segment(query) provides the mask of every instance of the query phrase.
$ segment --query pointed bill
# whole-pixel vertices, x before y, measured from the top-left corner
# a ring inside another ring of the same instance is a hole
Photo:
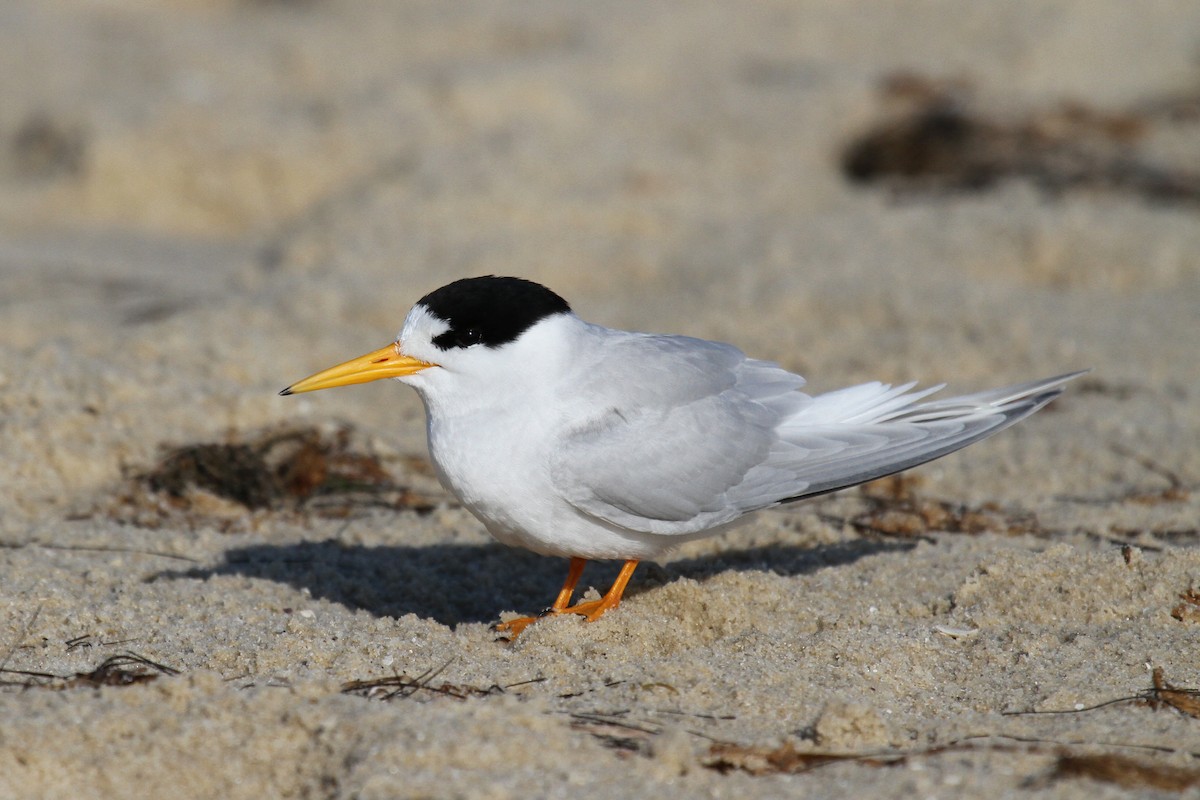
[[[435,365],[399,353],[397,342],[384,347],[314,374],[282,390],[280,395],[287,395],[390,378],[402,377]]]

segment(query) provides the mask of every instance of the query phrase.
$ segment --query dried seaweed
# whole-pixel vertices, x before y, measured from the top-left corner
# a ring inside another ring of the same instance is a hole
[[[369,699],[387,702],[398,698],[403,699],[423,691],[432,695],[462,700],[472,697],[483,697],[506,693],[510,689],[541,682],[546,679],[540,677],[501,686],[496,684],[486,687],[477,687],[445,682],[438,685],[432,683],[433,679],[443,672],[454,660],[450,660],[438,667],[430,668],[413,679],[403,674],[395,674],[378,678],[355,680],[344,683],[340,692]]]
[[[807,771],[836,762],[851,761],[868,766],[888,766],[899,762],[913,754],[900,752],[875,754],[861,754],[799,751],[790,741],[777,746],[748,746],[729,743],[717,743],[710,747],[703,765],[722,773],[741,771],[756,776],[775,774],[793,774]]]
[[[1066,754],[1059,757],[1055,767],[1055,778],[1084,778],[1132,789],[1158,789],[1172,791],[1180,791],[1200,784],[1200,770],[1192,769],[1170,765],[1150,763],[1117,754],[1108,753],[1104,754]]]
[[[976,507],[922,497],[917,490],[923,481],[917,475],[897,475],[870,482],[860,487],[859,496],[866,506],[864,511],[846,518],[825,514],[819,515],[828,522],[847,525],[864,534],[908,538],[923,538],[935,533],[958,533],[977,534],[987,532],[1016,535],[1045,533],[1033,512],[1016,512],[991,503]]]
[[[628,709],[610,711],[566,712],[570,718],[572,729],[586,733],[595,738],[606,747],[625,753],[650,754],[649,742],[652,737],[662,733],[662,727],[648,722],[632,720]]]
[[[1190,588],[1179,595],[1182,602],[1175,606],[1170,613],[1172,617],[1179,621],[1192,623],[1200,622],[1200,592],[1194,588]]]
[[[843,174],[853,182],[913,191],[982,191],[1007,179],[1022,178],[1053,194],[1082,187],[1130,193],[1155,202],[1200,204],[1200,173],[1153,162],[1140,148],[1157,127],[1196,124],[1195,106],[1200,102],[1200,90],[1188,96],[1158,98],[1131,108],[1107,112],[1073,100],[1019,114],[995,114],[981,109],[967,81],[941,81],[910,73],[888,76],[880,91],[887,111],[882,120],[853,139],[840,155]]]
[[[85,673],[78,673],[66,683],[68,687],[78,687],[125,686],[152,681],[161,675],[176,675],[180,672],[173,668],[151,660],[134,653],[125,653],[108,657],[92,671]]]
[[[799,750],[790,742],[772,746],[719,743],[712,745],[702,762],[704,766],[722,773],[741,771],[755,776],[802,773],[833,764],[850,762],[872,767],[897,766],[921,759],[951,754],[978,752],[1044,753],[1056,757],[1054,771],[1048,778],[1085,777],[1136,788],[1188,788],[1200,780],[1200,772],[1128,757],[1115,752],[1080,754],[1071,748],[1082,747],[1170,754],[1182,752],[1168,747],[1119,742],[1069,741],[997,734],[976,734],[926,748],[858,753],[842,753]],[[1113,763],[1113,768],[1103,767],[1106,761]]]
[[[1067,709],[1043,709],[1000,712],[1006,716],[1073,714],[1085,713],[1121,703],[1140,703],[1155,709],[1165,705],[1190,716],[1200,718],[1200,690],[1176,687],[1166,681],[1162,667],[1154,667],[1152,671],[1152,687],[1136,694],[1111,699],[1090,705]]]
[[[1200,690],[1179,688],[1167,682],[1161,667],[1155,667],[1152,671],[1152,678],[1153,688],[1148,699],[1148,704],[1156,708],[1161,703],[1189,716],[1200,718]]]
[[[227,441],[202,443],[166,448],[153,468],[131,471],[110,502],[81,516],[103,515],[129,524],[147,527],[212,525],[222,530],[239,530],[251,524],[256,514],[272,513],[313,514],[327,518],[346,518],[374,507],[430,513],[442,499],[435,494],[425,493],[397,481],[379,456],[350,425],[342,425],[324,430],[313,427],[271,429],[243,438],[231,434]],[[428,467],[414,458],[399,459],[399,467],[429,485]]]
[[[65,123],[61,120],[43,113],[36,113],[27,118],[14,133],[8,145],[16,176],[27,181],[44,181],[61,178],[74,178],[81,174],[84,168],[89,136],[84,129],[78,125]]]
[[[135,653],[127,652],[108,657],[92,670],[65,675],[27,670],[11,670],[0,667],[0,674],[20,676],[20,680],[0,680],[0,686],[14,686],[26,689],[38,688],[58,690],[77,688],[123,687],[152,681],[163,675],[177,675],[180,671]]]

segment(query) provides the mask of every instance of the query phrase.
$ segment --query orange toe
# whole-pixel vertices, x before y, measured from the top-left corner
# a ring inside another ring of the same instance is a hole
[[[613,607],[615,607],[616,603],[608,604],[604,603],[607,598],[602,599],[582,602],[565,609],[560,613],[580,615],[584,617],[589,622],[593,622]]]
[[[508,641],[514,640],[530,625],[538,621],[542,617],[525,616],[506,621],[500,622],[492,626],[492,629],[503,635]]]
[[[586,561],[581,558],[572,558],[568,579],[553,606],[540,616],[535,617],[529,616],[498,623],[492,627],[509,641],[515,640],[528,626],[547,616],[562,614],[572,614],[584,616],[588,622],[594,622],[609,610],[619,605],[625,589],[638,563],[638,560],[626,560],[614,583],[604,597],[598,600],[580,602],[573,606],[567,606]]]

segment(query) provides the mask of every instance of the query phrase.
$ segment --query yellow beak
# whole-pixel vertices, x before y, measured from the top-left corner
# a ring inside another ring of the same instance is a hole
[[[392,343],[382,348],[316,373],[282,390],[280,395],[288,395],[353,384],[364,383],[386,378],[395,378],[411,374],[436,365],[399,354],[398,343]]]

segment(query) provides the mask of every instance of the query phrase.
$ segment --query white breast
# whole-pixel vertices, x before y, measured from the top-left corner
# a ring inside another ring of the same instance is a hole
[[[447,367],[427,370],[403,380],[419,391],[426,407],[429,452],[441,481],[501,542],[543,554],[603,559],[652,557],[677,544],[616,526],[582,513],[562,497],[551,476],[554,452],[561,447],[564,434],[609,411],[604,399],[580,395],[578,373],[588,371],[602,345],[602,331],[571,316],[548,319],[526,332],[517,343],[493,350],[482,348],[458,355],[463,367],[447,362]]]

